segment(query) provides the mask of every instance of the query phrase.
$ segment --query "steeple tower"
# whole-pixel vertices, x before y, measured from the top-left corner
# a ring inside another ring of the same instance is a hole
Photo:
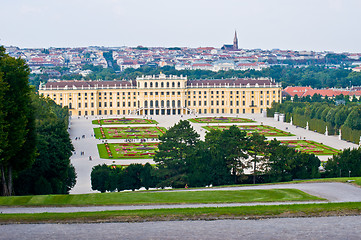
[[[235,29],[235,33],[233,43],[233,50],[238,50],[238,40],[236,31]]]

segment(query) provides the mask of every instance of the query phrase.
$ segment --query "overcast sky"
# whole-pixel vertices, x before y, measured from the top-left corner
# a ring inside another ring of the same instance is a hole
[[[53,0],[1,0],[0,29],[0,44],[7,46],[32,47],[77,47],[94,45],[101,46],[174,46],[197,47],[203,46],[220,47],[225,43],[232,43],[235,30],[237,30],[240,48],[282,49],[347,52],[361,52],[361,0],[207,0]]]

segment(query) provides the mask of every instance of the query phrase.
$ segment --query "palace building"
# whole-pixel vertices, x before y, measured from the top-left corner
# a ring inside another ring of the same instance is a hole
[[[40,84],[39,90],[39,94],[52,99],[59,105],[68,107],[71,115],[76,116],[99,115],[174,115],[199,114],[231,114],[254,113],[262,113],[267,107],[271,107],[272,102],[281,102],[281,84],[277,83],[267,78],[221,79],[189,80],[183,76],[168,76],[161,74],[157,76],[143,76],[131,81],[50,81],[45,84]]]

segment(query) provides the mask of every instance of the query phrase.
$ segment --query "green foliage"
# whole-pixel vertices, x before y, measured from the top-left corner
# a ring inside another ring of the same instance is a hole
[[[278,112],[286,114],[286,120],[289,121],[292,116],[294,125],[306,128],[307,121],[309,125],[309,129],[324,134],[327,126],[329,135],[334,135],[339,134],[339,129],[342,129],[342,138],[357,143],[359,142],[361,127],[361,107],[357,103],[349,101],[346,105],[335,105],[333,101],[328,100],[324,100],[321,102],[308,102],[303,100],[295,103],[295,98],[293,102],[289,101],[281,103],[274,103],[271,108],[267,110],[267,117],[273,117],[274,112]]]
[[[91,177],[91,182],[92,188],[93,190],[97,190],[103,193],[110,189],[110,173],[112,170],[105,164],[101,165],[97,165],[92,168]]]
[[[187,162],[192,155],[193,149],[199,141],[199,136],[196,132],[191,126],[189,122],[185,120],[181,120],[180,122],[176,124],[172,127],[163,135],[159,137],[160,143],[158,146],[159,151],[155,153],[154,159],[159,169],[160,177],[164,179],[159,186],[164,187],[166,186],[179,187],[185,186],[187,182],[186,178],[187,166]]]
[[[361,176],[361,148],[357,148],[359,149],[346,149],[341,153],[337,155],[333,156],[333,158],[329,160],[328,161],[325,168],[326,170],[326,176],[331,177],[351,176],[353,177],[357,176]]]
[[[107,191],[113,192],[114,191],[131,190],[135,190],[144,187],[148,189],[151,187],[155,187],[159,181],[155,175],[155,171],[153,167],[148,163],[144,165],[138,164],[131,164],[127,167],[123,168],[114,168],[105,164],[101,165],[97,165],[92,168],[91,177],[92,190],[97,190],[103,193]]]
[[[342,133],[342,139],[345,139],[355,143],[357,144],[361,143],[359,142],[360,140],[361,134],[361,130],[354,130],[344,125],[341,127]]]
[[[289,181],[293,179],[299,179],[316,178],[320,177],[320,172],[319,174],[318,168],[320,165],[320,159],[313,154],[302,153],[286,146],[282,145],[276,140],[272,140],[268,146],[269,155],[270,155],[268,163],[266,167],[266,177],[267,181],[275,182],[280,181]]]
[[[70,158],[74,149],[71,143],[67,129],[68,125],[68,112],[66,108],[62,108],[49,98],[44,98],[33,93],[32,104],[35,110],[34,112],[37,140],[36,148],[38,153],[34,163],[31,167],[19,172],[15,181],[16,193],[21,195],[34,194],[63,194],[68,193],[71,188],[75,185],[76,174],[74,168],[70,162]],[[48,183],[43,184],[44,180]]]
[[[31,89],[28,83],[29,69],[24,60],[12,58],[5,53],[5,48],[0,45],[0,96],[1,100],[0,107],[0,118],[1,124],[0,133],[1,137],[0,144],[0,166],[1,184],[0,189],[3,195],[12,195],[14,191],[13,186],[13,174],[26,168],[33,163],[35,156],[35,143],[36,145],[35,127],[33,113],[33,108],[31,104]]]
[[[347,117],[345,122],[345,126],[355,130],[361,130],[361,107],[359,106],[355,108],[354,108]]]

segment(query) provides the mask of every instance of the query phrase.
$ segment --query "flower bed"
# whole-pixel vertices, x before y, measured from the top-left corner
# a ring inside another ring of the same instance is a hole
[[[157,138],[162,135],[166,132],[166,129],[162,127],[119,127],[105,128],[101,127],[99,128],[95,128],[94,131],[96,138],[109,139],[132,139]]]
[[[103,119],[93,120],[92,123],[94,124],[103,125],[120,124],[118,125],[129,124],[158,124],[158,122],[154,120],[150,119],[136,118],[111,118],[107,119]]]
[[[308,140],[291,140],[289,141],[285,140],[280,142],[288,146],[294,148],[299,151],[311,154],[320,155],[330,155],[337,154],[341,151],[331,147],[321,144],[320,143]]]
[[[276,128],[270,126],[264,125],[236,125],[240,130],[247,131],[247,134],[250,135],[254,132],[257,132],[262,135],[267,136],[275,136],[279,137],[286,136],[294,136],[294,135],[288,132],[280,130]],[[230,126],[203,126],[203,128],[209,131],[212,130],[221,130],[221,131],[229,129]]]
[[[158,149],[158,143],[131,143],[127,144],[119,143],[106,143],[104,144],[98,144],[98,149],[100,157],[100,158],[111,159],[140,159],[144,158],[148,159],[153,157]]]
[[[200,117],[202,118],[197,118],[187,119],[191,122],[196,123],[251,123],[256,121],[244,118],[226,117]]]

